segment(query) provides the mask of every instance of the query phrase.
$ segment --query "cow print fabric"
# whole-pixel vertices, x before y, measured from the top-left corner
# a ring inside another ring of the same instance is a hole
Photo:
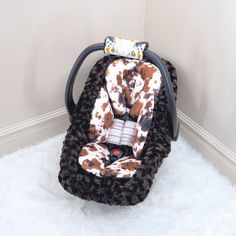
[[[90,122],[90,132],[89,136],[92,141],[84,146],[78,158],[79,163],[83,169],[100,177],[109,176],[114,176],[118,178],[129,178],[133,176],[138,168],[142,165],[139,159],[143,147],[152,121],[154,104],[154,99],[160,89],[161,81],[161,74],[158,68],[150,63],[137,60],[123,58],[113,61],[108,67],[105,72],[106,86],[102,86],[94,105]],[[107,146],[108,138],[113,122],[114,116],[122,116],[128,113],[132,119],[137,120],[134,126],[134,136],[133,141],[129,143],[133,151],[132,155],[125,155],[113,162],[110,161],[111,156]]]
[[[86,82],[82,93],[73,113],[71,120],[71,124],[68,129],[63,145],[60,163],[59,181],[65,190],[74,195],[87,200],[93,200],[102,203],[113,205],[133,205],[137,204],[145,199],[149,192],[155,175],[163,160],[167,156],[171,149],[171,142],[170,127],[168,123],[167,103],[167,99],[163,83],[159,92],[155,99],[155,103],[153,113],[153,117],[148,135],[140,157],[142,161],[142,165],[131,178],[118,178],[111,176],[102,178],[89,173],[82,168],[78,162],[78,157],[84,145],[90,142],[89,134],[90,122],[93,108],[101,87],[105,85],[105,72],[108,66],[114,61],[121,57],[110,55],[104,57],[96,63],[92,69]],[[170,62],[164,61],[170,74],[174,91],[176,97],[177,89],[177,81],[176,70]]]

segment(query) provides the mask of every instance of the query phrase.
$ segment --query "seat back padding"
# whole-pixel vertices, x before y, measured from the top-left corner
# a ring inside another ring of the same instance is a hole
[[[155,66],[148,62],[141,61],[123,58],[124,59],[118,59],[114,61],[108,66],[105,74],[106,84],[101,88],[93,109],[90,124],[89,136],[92,141],[98,143],[103,143],[107,141],[107,138],[115,115],[123,115],[129,110],[129,115],[137,120],[134,137],[133,152],[135,158],[139,158],[147,136],[151,123],[153,114],[154,100],[160,88],[161,82],[161,75],[159,69]]]

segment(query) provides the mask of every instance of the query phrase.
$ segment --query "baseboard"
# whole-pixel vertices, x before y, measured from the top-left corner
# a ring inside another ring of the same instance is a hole
[[[64,107],[30,119],[1,129],[0,130],[0,156],[10,153],[16,150],[36,143],[48,138],[52,137],[65,131],[69,124],[68,116]],[[199,151],[202,153],[205,158],[212,162],[221,173],[227,176],[236,184],[236,154],[233,152],[217,139],[182,112],[183,111],[177,110],[178,118],[181,124],[180,132],[187,140],[191,144]]]
[[[69,124],[68,117],[65,108],[63,107],[47,113],[13,125],[0,129],[0,156],[10,153],[16,150],[36,143],[46,139],[52,137],[65,131]]]
[[[195,147],[198,151],[202,153],[205,158],[212,162],[215,167],[224,175],[228,177],[232,180],[235,185],[236,181],[236,154],[228,148],[221,142],[191,119],[186,115],[182,111],[178,110],[178,118],[181,124],[180,133],[186,138],[189,143]]]

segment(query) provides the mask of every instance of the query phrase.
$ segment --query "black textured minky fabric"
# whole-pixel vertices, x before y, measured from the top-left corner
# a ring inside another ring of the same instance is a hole
[[[101,178],[89,173],[82,169],[78,162],[78,157],[83,146],[90,141],[88,135],[91,115],[96,99],[101,87],[105,84],[105,71],[109,64],[120,57],[116,56],[105,56],[97,62],[92,69],[86,82],[83,91],[77,104],[72,117],[71,124],[67,131],[63,145],[60,163],[59,181],[65,190],[74,195],[87,200],[93,200],[101,203],[113,205],[134,205],[143,201],[148,194],[152,185],[155,175],[163,160],[167,156],[171,149],[171,143],[170,128],[168,123],[167,104],[167,99],[163,83],[155,101],[154,113],[151,126],[140,158],[142,162],[141,168],[137,170],[133,177],[129,179],[125,179],[113,177],[107,177]],[[170,62],[164,60],[170,74],[175,94],[177,93],[177,81],[176,70]]]

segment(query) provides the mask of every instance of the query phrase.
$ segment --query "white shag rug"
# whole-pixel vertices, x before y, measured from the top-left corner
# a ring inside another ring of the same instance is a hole
[[[172,152],[160,168],[150,192],[146,200],[138,205],[130,207],[109,206],[92,202],[85,201],[71,195],[63,190],[57,179],[59,168],[59,159],[64,136],[60,135],[37,145],[24,149],[0,158],[0,236],[45,236],[65,236],[130,235],[154,236],[195,235],[231,236],[236,235],[236,189],[231,185],[229,180],[218,173],[214,167],[180,137],[177,143],[173,143]]]

